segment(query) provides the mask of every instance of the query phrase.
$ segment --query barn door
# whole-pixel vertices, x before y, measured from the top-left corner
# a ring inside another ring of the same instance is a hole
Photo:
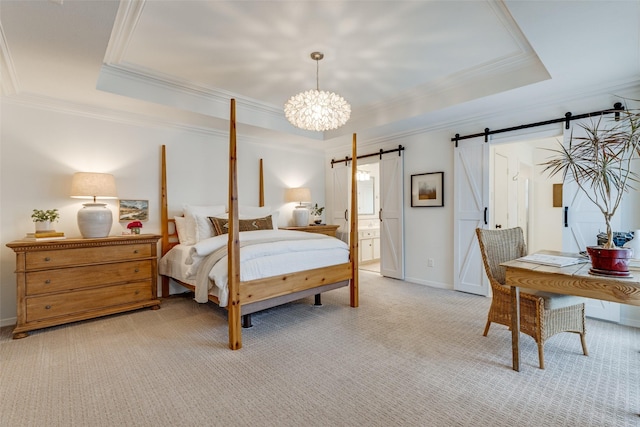
[[[490,288],[483,270],[482,261],[475,232],[476,227],[487,228],[489,224],[489,145],[480,138],[458,141],[454,156],[454,289],[460,291],[487,296]]]
[[[586,196],[583,191],[579,189],[576,183],[568,179],[563,185],[563,205],[562,226],[563,234],[562,239],[563,251],[574,253],[585,251],[587,246],[597,245],[597,234],[606,231],[605,223],[601,212]],[[615,322],[620,322],[620,307],[618,303],[588,299],[586,305],[586,315],[592,317]],[[564,130],[563,143],[568,146],[573,132],[573,138],[587,135],[581,124],[590,125],[589,119],[572,121],[570,128]],[[611,225],[614,231],[621,231],[620,209],[611,220]],[[599,124],[604,127],[607,122],[604,118]]]
[[[381,262],[380,267],[380,273],[384,276],[400,279],[404,279],[404,252],[403,229],[403,156],[388,154],[384,159],[380,160],[380,209],[379,213],[380,225]]]

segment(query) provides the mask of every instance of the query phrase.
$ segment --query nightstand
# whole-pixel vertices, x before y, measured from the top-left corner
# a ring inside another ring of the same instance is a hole
[[[27,337],[28,331],[122,312],[147,307],[160,308],[160,301],[157,297],[157,243],[161,235],[143,235],[117,236],[95,239],[69,239],[39,242],[19,240],[7,244],[16,254],[17,304],[17,323],[13,333],[14,339]]]
[[[298,227],[283,227],[283,229],[290,230],[302,231],[327,235],[332,237],[336,237],[336,232],[340,225],[331,225],[323,224],[321,225],[313,225]]]

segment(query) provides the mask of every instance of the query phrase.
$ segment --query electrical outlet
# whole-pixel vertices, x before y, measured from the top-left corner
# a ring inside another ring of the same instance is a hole
[[[434,259],[432,258],[428,258],[428,267],[434,267]]]

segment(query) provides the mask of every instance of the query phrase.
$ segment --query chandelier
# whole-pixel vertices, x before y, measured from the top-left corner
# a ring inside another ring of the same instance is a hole
[[[334,93],[319,90],[319,80],[318,76],[319,62],[324,56],[322,52],[313,52],[310,56],[316,63],[316,89],[305,91],[291,97],[285,104],[284,109],[285,115],[291,124],[301,129],[313,131],[325,131],[335,129],[343,125],[348,121],[351,111],[351,106],[345,99]]]

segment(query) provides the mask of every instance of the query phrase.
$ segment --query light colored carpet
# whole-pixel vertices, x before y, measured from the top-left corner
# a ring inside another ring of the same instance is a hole
[[[253,315],[254,328],[243,330],[243,349],[234,352],[227,348],[226,312],[211,305],[201,305],[181,296],[164,301],[160,311],[146,310],[37,331],[23,340],[10,340],[10,328],[3,328],[0,340],[0,426],[203,426],[207,425],[282,426],[638,426],[640,419],[640,330],[588,319],[589,358],[582,355],[578,336],[562,333],[546,342],[546,370],[539,370],[535,343],[528,337],[522,337],[522,372],[511,371],[510,331],[494,324],[487,338],[482,336],[490,299],[385,279],[374,273],[361,272],[361,307],[349,308],[347,288],[325,293],[322,307],[313,307],[311,298]]]
[[[367,263],[359,264],[359,268],[362,270],[379,273],[380,271],[380,262],[370,262],[372,263]]]

